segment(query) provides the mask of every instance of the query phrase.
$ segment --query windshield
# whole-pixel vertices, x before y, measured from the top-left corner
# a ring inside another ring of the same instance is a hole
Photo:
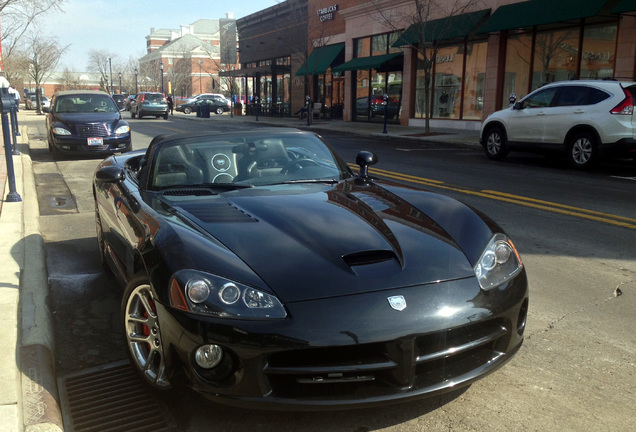
[[[106,95],[95,94],[88,94],[84,95],[80,94],[78,95],[70,95],[58,97],[55,102],[55,111],[59,113],[78,113],[101,112],[119,112],[119,110],[110,97]]]
[[[337,182],[354,176],[349,168],[323,141],[313,134],[298,133],[266,136],[238,138],[234,135],[230,138],[220,136],[218,140],[209,136],[181,143],[170,142],[159,146],[150,174],[149,189],[201,186],[226,190],[234,188],[253,187],[278,184],[295,183]]]

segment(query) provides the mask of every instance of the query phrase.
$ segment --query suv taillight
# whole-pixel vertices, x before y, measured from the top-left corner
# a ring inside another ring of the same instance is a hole
[[[634,110],[634,102],[632,96],[630,92],[621,87],[625,95],[625,99],[622,101],[615,107],[610,111],[611,114],[622,115],[632,115]]]

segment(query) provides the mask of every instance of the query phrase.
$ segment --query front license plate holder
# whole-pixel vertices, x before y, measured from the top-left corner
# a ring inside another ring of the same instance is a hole
[[[91,137],[87,138],[87,145],[90,146],[102,146],[103,144],[103,138],[101,137]]]

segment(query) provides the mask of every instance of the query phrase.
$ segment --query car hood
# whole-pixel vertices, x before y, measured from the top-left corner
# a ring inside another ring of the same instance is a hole
[[[276,294],[284,302],[301,301],[425,284],[475,276],[470,263],[458,245],[441,226],[421,211],[389,191],[374,184],[347,182],[334,187],[321,185],[291,185],[243,190],[218,195],[212,198],[171,202],[181,217],[187,219],[216,238],[247,264]]]
[[[115,123],[122,117],[118,112],[114,113],[104,112],[100,112],[96,113],[56,113],[54,119],[67,125],[95,123],[106,123],[108,124]]]

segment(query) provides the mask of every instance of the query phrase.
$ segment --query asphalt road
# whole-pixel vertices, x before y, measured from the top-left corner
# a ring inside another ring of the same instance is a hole
[[[636,431],[636,393],[636,312],[636,203],[636,167],[628,163],[611,163],[592,173],[574,172],[561,162],[534,155],[512,155],[501,163],[488,161],[481,151],[410,142],[323,134],[326,139],[351,163],[359,149],[376,151],[380,159],[372,174],[453,196],[485,212],[503,226],[513,238],[527,268],[531,292],[526,341],[517,356],[502,369],[462,391],[437,398],[371,410],[323,413],[275,413],[240,410],[203,402],[198,396],[187,392],[163,397],[180,430],[191,431],[440,431]],[[118,318],[121,289],[100,267],[96,243],[90,179],[98,160],[53,160],[46,150],[43,117],[31,117],[28,122],[31,152],[38,188],[41,232],[45,240],[56,330],[56,366],[59,377],[126,358]],[[155,134],[206,129],[210,124],[176,119],[164,120],[145,119],[132,122],[134,149],[144,148]],[[225,124],[214,118],[216,128],[252,127]]]

